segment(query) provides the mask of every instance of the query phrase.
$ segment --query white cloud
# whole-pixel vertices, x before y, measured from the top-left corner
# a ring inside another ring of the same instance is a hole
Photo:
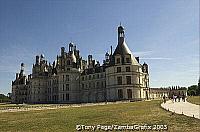
[[[150,57],[148,58],[141,58],[139,59],[150,60],[173,60],[173,58],[161,57]]]
[[[150,55],[154,52],[152,51],[140,51],[132,53],[136,56],[142,57],[145,56]]]

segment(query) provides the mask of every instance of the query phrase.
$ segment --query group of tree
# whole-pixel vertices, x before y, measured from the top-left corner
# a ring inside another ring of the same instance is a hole
[[[3,94],[0,94],[0,103],[6,102],[10,102],[11,101],[10,97],[7,96]]]
[[[200,78],[198,84],[199,85],[193,85],[189,87],[188,86],[188,91],[187,92],[189,96],[198,96],[199,95],[200,97]]]

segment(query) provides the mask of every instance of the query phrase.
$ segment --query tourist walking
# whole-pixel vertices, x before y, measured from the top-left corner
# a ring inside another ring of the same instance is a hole
[[[185,95],[183,93],[182,100],[184,103],[185,101]]]
[[[163,99],[164,103],[166,103],[166,96],[164,94]]]
[[[178,95],[177,98],[178,98],[178,102],[180,102],[180,95]]]

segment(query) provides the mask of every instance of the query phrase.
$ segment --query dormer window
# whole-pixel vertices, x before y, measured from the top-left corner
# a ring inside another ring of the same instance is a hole
[[[117,59],[116,63],[119,64],[120,62],[120,58],[117,58]]]
[[[67,60],[67,65],[70,65],[70,60]]]
[[[130,58],[126,58],[126,63],[130,63]]]

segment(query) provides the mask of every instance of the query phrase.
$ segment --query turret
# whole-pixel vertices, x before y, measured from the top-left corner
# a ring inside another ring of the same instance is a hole
[[[142,71],[145,73],[148,73],[148,66],[145,62],[142,67]]]
[[[39,65],[39,56],[37,54],[36,59],[36,65]]]
[[[65,48],[63,47],[61,47],[61,56],[64,57]]]
[[[122,43],[123,42],[125,37],[124,32],[124,28],[120,25],[118,28],[118,43]]]
[[[16,81],[19,77],[19,73],[16,73]]]
[[[76,63],[76,57],[74,53],[74,50],[73,50],[71,55],[72,61],[72,62]]]
[[[24,63],[21,63],[21,68],[19,77],[20,75],[20,77],[24,76]]]
[[[112,54],[114,60],[113,60],[115,64],[121,64],[119,63],[126,64],[128,63],[134,65],[139,65],[138,61],[136,59],[133,55],[129,48],[128,47],[125,41],[124,28],[120,25],[118,28],[118,44],[113,54],[113,56]],[[120,58],[119,56],[120,54]]]
[[[92,55],[88,55],[88,65],[92,65]]]
[[[72,52],[73,48],[73,43],[70,43],[69,46],[69,52]]]

